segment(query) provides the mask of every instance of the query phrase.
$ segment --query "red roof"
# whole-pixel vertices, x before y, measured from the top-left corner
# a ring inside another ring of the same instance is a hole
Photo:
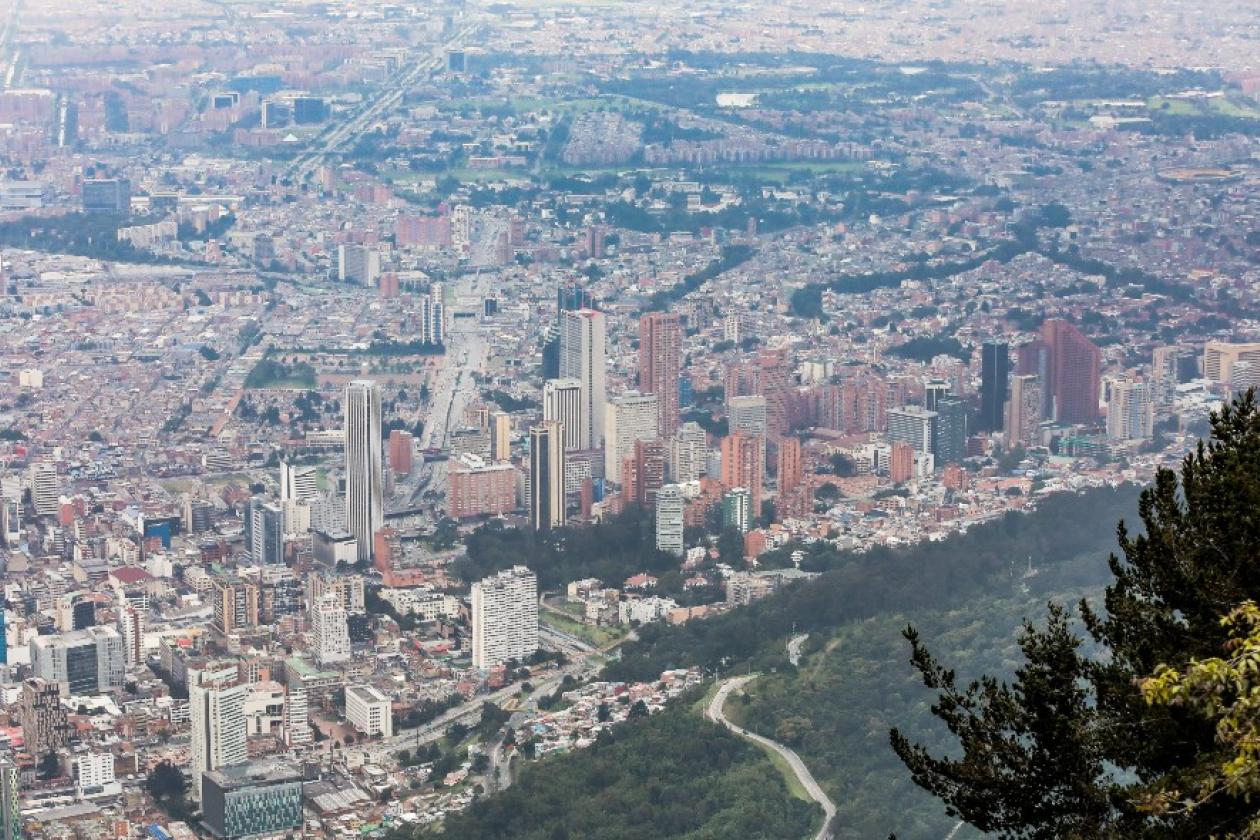
[[[152,579],[151,575],[143,569],[131,566],[123,566],[110,571],[109,575],[124,584],[131,584],[140,583]]]

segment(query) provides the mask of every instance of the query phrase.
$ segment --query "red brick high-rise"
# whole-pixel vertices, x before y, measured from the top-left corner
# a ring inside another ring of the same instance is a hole
[[[387,455],[389,466],[395,475],[409,475],[413,468],[413,436],[407,431],[396,429],[390,431],[388,442],[388,451]]]
[[[1097,422],[1099,417],[1098,407],[1100,388],[1101,350],[1074,326],[1062,320],[1052,319],[1043,323],[1042,338],[1049,350],[1048,379],[1046,390],[1052,400],[1053,417],[1057,422],[1072,424],[1091,424]]]
[[[667,459],[667,451],[663,442],[636,440],[634,456],[635,488],[635,501],[643,508],[654,509],[657,491],[664,485]]]
[[[655,312],[642,316],[639,323],[639,390],[644,394],[657,396],[658,434],[663,440],[673,435],[680,422],[679,385],[682,363],[682,331],[678,315],[671,313]]]
[[[752,512],[759,514],[762,495],[765,462],[764,449],[764,440],[758,435],[739,432],[734,432],[721,440],[721,483],[728,489],[739,487],[747,488],[751,494]]]

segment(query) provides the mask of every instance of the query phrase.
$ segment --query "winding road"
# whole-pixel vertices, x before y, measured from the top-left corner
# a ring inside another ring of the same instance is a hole
[[[814,840],[829,840],[836,811],[835,804],[821,788],[799,756],[788,747],[738,726],[726,718],[724,710],[726,701],[731,692],[741,688],[759,675],[754,674],[727,679],[719,688],[705,712],[707,718],[723,725],[741,737],[773,750],[785,760],[810,798],[820,805],[824,812],[824,821]]]

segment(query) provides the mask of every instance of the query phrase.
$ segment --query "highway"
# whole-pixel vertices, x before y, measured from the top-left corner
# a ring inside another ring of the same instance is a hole
[[[342,123],[327,130],[316,139],[319,148],[300,156],[291,163],[284,174],[296,183],[304,181],[323,163],[326,157],[350,145],[370,130],[376,121],[400,105],[407,90],[423,78],[444,67],[446,50],[462,47],[466,40],[479,28],[473,24],[467,24],[459,29],[453,37],[435,46],[429,55],[405,66],[381,87],[374,101]]]
[[[785,760],[810,798],[819,804],[824,812],[824,820],[814,840],[829,840],[832,835],[832,826],[836,813],[835,804],[820,787],[805,764],[793,750],[777,742],[739,727],[726,718],[724,708],[729,694],[747,684],[759,675],[753,674],[728,679],[722,684],[710,703],[705,713],[707,718],[724,726],[744,738],[776,752]]]

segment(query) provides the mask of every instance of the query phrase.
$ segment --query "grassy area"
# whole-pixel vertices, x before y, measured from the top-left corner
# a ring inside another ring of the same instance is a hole
[[[612,644],[625,636],[626,630],[620,627],[610,627],[589,625],[578,621],[562,613],[545,609],[540,611],[539,617],[542,622],[555,629],[581,639],[597,647],[602,648]]]

